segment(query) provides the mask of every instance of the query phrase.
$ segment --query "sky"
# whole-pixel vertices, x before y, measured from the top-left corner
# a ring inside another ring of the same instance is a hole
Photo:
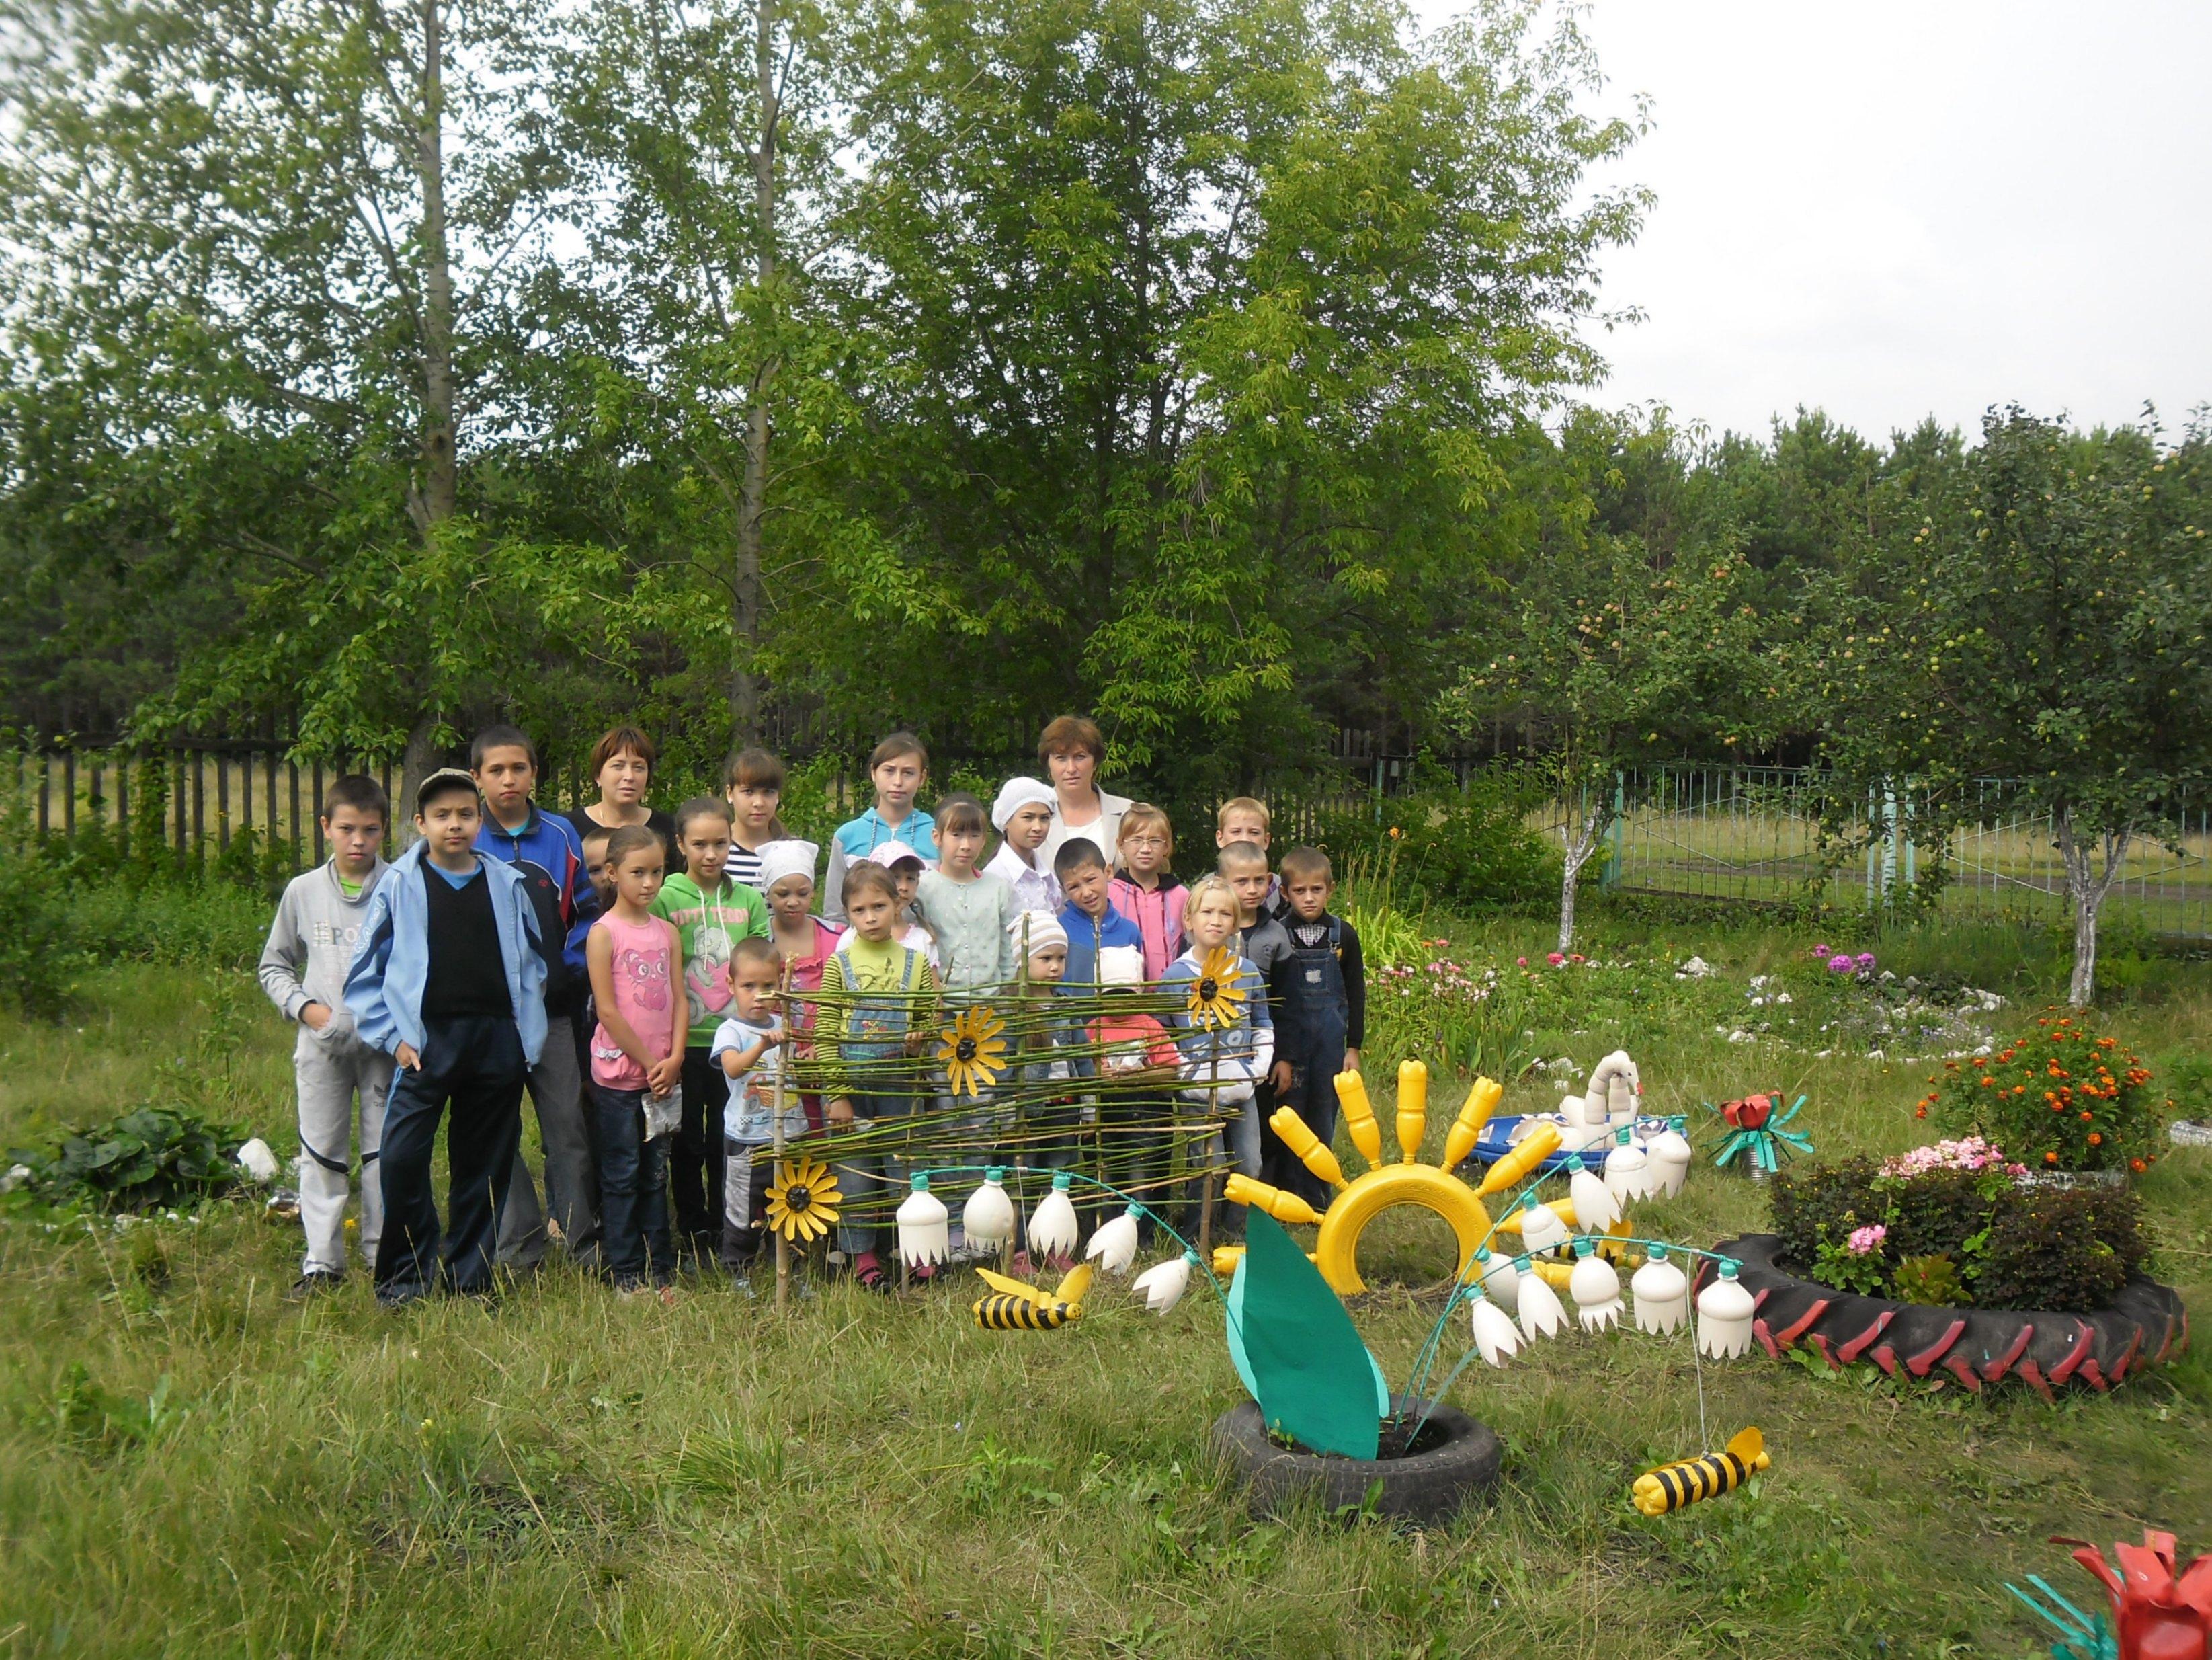
[[[1878,439],[1929,415],[1973,431],[1987,405],[2013,401],[2087,425],[2136,420],[2148,399],[2172,431],[2212,390],[2212,2],[2184,0],[1592,0],[1583,17],[1617,110],[1648,94],[1653,128],[1600,183],[1640,180],[1659,198],[1638,241],[1607,258],[1603,304],[1642,308],[1648,320],[1597,339],[1613,370],[1593,402],[1665,404],[1680,421],[1765,435],[1772,417],[1806,404]],[[1431,21],[1456,8],[1422,0]]]

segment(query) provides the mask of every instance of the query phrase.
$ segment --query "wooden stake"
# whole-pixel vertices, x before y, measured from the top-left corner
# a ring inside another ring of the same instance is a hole
[[[790,1000],[792,964],[786,960],[782,969],[781,1006],[785,1043],[779,1058],[772,1124],[772,1146],[776,1170],[781,1167],[785,1152],[784,1115],[787,1105],[793,1021]],[[775,1230],[776,1288],[775,1304],[780,1311],[787,1307],[790,1281],[790,1243],[781,1230]]]

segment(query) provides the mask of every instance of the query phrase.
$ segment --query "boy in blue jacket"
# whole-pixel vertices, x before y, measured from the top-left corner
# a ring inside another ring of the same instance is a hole
[[[539,1267],[547,1250],[546,1216],[556,1219],[571,1261],[595,1271],[599,1261],[598,1179],[574,1028],[590,990],[584,943],[601,909],[575,827],[565,818],[544,813],[532,800],[537,777],[535,748],[525,733],[512,726],[492,726],[477,733],[471,745],[470,771],[484,804],[475,848],[517,868],[536,913],[547,971],[544,1000],[552,1040],[531,1070],[528,1085],[544,1150],[545,1198],[542,1208],[528,1162],[518,1151],[497,1245],[500,1265],[523,1274]]]
[[[421,839],[394,862],[371,903],[343,994],[360,1037],[398,1062],[385,1116],[380,1171],[386,1219],[374,1275],[380,1302],[398,1307],[444,1286],[472,1295],[490,1291],[497,1230],[520,1136],[520,1099],[526,1079],[546,1048],[545,976],[537,915],[517,867],[475,850],[481,818],[477,786],[468,772],[443,768],[425,779],[416,793],[415,824]],[[442,1237],[430,1183],[436,1127],[448,1108],[448,1225]]]

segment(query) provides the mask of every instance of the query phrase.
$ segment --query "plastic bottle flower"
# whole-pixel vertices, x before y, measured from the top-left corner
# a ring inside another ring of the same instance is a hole
[[[1577,1306],[1578,1321],[1585,1330],[1600,1331],[1613,1328],[1624,1310],[1618,1274],[1611,1263],[1595,1254],[1594,1242],[1587,1237],[1576,1239],[1577,1261],[1571,1277],[1570,1291]]]
[[[787,1240],[803,1245],[825,1235],[838,1219],[842,1195],[835,1173],[818,1161],[801,1159],[780,1162],[765,1195],[768,1226]]]
[[[1501,1368],[1506,1359],[1519,1352],[1523,1341],[1510,1316],[1479,1290],[1470,1299],[1473,1335],[1476,1347],[1485,1364]]]
[[[1069,1194],[1073,1179],[1066,1171],[1055,1173],[1052,1189],[1039,1202],[1031,1213],[1026,1235],[1030,1250],[1047,1257],[1072,1257],[1079,1239],[1079,1223]]]
[[[1515,1259],[1518,1277],[1518,1314],[1521,1329],[1529,1340],[1558,1335],[1567,1324],[1565,1310],[1548,1282],[1534,1272],[1528,1256]]]
[[[1200,965],[1199,976],[1192,982],[1186,1006],[1195,1024],[1204,1029],[1224,1028],[1235,1025],[1241,1018],[1246,994],[1237,983],[1237,958],[1224,947],[1217,947],[1208,952]]]
[[[945,1069],[952,1096],[978,1097],[994,1083],[1003,1066],[1006,1045],[998,1034],[1004,1031],[1004,1021],[987,1006],[963,1009],[941,1032],[937,1060]]]
[[[992,1166],[987,1171],[983,1183],[969,1195],[963,1209],[963,1237],[971,1245],[995,1247],[1006,1243],[1012,1237],[1016,1216],[1011,1199],[1003,1188],[1004,1167]]]
[[[1145,1297],[1148,1310],[1164,1316],[1181,1298],[1188,1285],[1191,1270],[1199,1262],[1194,1252],[1186,1250],[1182,1256],[1164,1261],[1138,1276],[1132,1288]]]
[[[1126,1272],[1132,1264],[1138,1243],[1139,1207],[1132,1204],[1123,1213],[1096,1230],[1085,1247],[1085,1258],[1097,1260],[1105,1271],[1118,1274]]]
[[[929,1191],[929,1179],[927,1172],[915,1172],[910,1178],[910,1192],[896,1213],[898,1250],[902,1261],[912,1268],[944,1262],[949,1254],[949,1215],[945,1205]]]
[[[1635,1323],[1641,1331],[1663,1335],[1676,1329],[1687,1318],[1687,1276],[1668,1259],[1665,1246],[1655,1244],[1644,1265],[1638,1269],[1630,1281]]]

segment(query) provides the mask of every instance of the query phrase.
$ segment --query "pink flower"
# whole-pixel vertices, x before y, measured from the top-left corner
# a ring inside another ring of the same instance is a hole
[[[1854,1230],[1849,1236],[1847,1243],[1850,1252],[1856,1256],[1866,1256],[1874,1253],[1887,1238],[1886,1225],[1875,1224]]]
[[[1873,952],[1860,953],[1854,960],[1856,968],[1862,973],[1870,973],[1876,968],[1876,959]]]
[[[1522,956],[1516,958],[1516,965],[1525,969],[1528,964],[1528,957]]]
[[[1553,952],[1547,954],[1547,961],[1548,964],[1555,967],[1562,965],[1566,960],[1563,953]]]
[[[1584,964],[1587,960],[1583,955],[1577,953],[1571,955],[1569,960],[1575,964]]]
[[[1838,953],[1829,958],[1826,965],[1832,973],[1850,973],[1855,970],[1854,960],[1848,955]]]
[[[1830,955],[1830,949],[1826,944],[1816,944],[1812,948],[1812,953],[1817,957],[1825,958]]]

